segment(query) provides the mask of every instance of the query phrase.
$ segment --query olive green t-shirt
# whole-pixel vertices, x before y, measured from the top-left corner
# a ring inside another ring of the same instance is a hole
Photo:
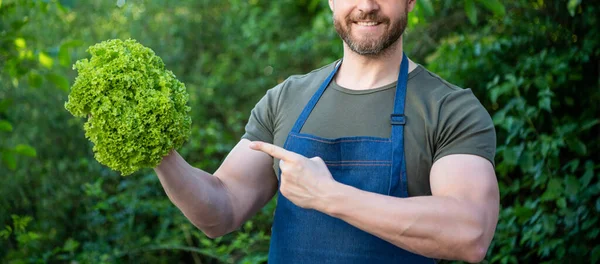
[[[437,160],[449,154],[471,154],[480,156],[494,163],[496,137],[493,123],[489,115],[470,89],[462,89],[449,83],[420,66],[408,74],[408,79],[405,111],[406,121],[404,136],[409,196],[431,195],[429,177],[432,164]],[[396,82],[379,88],[364,90],[352,90],[341,87],[332,81],[316,105],[300,132],[326,138],[335,138],[355,136],[368,136],[389,138],[391,133],[390,115],[393,111]],[[267,92],[252,111],[243,138],[253,141],[258,140],[283,146],[289,133],[306,104],[334,68],[333,63],[307,74],[292,76]],[[274,169],[277,176],[279,160],[274,160]]]

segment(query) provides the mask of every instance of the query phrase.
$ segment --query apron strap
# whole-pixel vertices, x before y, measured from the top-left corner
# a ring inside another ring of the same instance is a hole
[[[297,119],[291,131],[291,132],[296,133],[300,133],[301,130],[309,116],[312,111],[320,98],[323,94],[325,90],[329,85],[337,72],[341,64],[341,60],[336,63],[333,71],[330,74],[321,85],[320,87],[311,98],[304,108],[300,115]]]
[[[391,176],[389,193],[394,196],[399,197],[408,197],[408,188],[404,147],[404,127],[406,123],[406,118],[404,114],[408,76],[408,61],[407,57],[404,53],[400,69],[394,102],[394,111],[391,115],[390,120],[392,127],[391,135],[392,147],[392,155]]]

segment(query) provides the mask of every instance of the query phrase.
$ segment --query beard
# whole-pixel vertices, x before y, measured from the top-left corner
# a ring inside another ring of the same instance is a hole
[[[387,17],[380,16],[379,12],[372,12],[370,13],[362,13],[359,15],[354,15],[350,14],[343,19],[343,21],[333,18],[335,28],[338,34],[351,50],[360,55],[371,56],[377,56],[383,54],[401,37],[405,30],[407,25],[407,12],[396,21],[392,21]],[[352,35],[352,27],[356,21],[366,21],[372,21],[380,23],[380,26],[385,26],[385,33],[380,37],[372,35],[362,35],[362,39],[356,38]]]

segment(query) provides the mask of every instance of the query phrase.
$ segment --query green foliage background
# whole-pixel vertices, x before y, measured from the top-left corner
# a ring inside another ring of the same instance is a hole
[[[261,263],[266,262],[273,202],[232,234],[213,240],[207,238],[189,222],[167,198],[152,170],[143,170],[125,178],[95,162],[91,144],[84,136],[82,120],[71,116],[63,107],[75,76],[72,65],[76,60],[86,57],[86,47],[111,38],[133,38],[153,50],[185,85],[190,95],[193,134],[179,151],[190,163],[209,172],[214,171],[240,137],[251,109],[265,91],[292,74],[303,73],[341,57],[341,43],[331,25],[331,16],[325,0],[239,1],[182,0],[178,1],[148,1],[2,0],[0,6],[0,192],[0,263],[56,263],[76,261],[82,263]],[[458,0],[418,0],[417,10],[410,15],[405,42],[407,52],[413,59],[457,85],[472,88],[493,117],[498,135],[497,172],[501,190],[502,208],[495,238],[486,258],[485,263],[596,263],[600,261],[600,180],[600,44],[600,2],[591,0]]]

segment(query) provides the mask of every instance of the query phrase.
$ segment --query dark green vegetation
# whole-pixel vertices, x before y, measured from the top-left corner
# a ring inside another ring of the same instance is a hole
[[[81,263],[147,262],[155,263],[259,263],[266,260],[273,203],[234,233],[215,240],[208,239],[190,224],[168,200],[152,170],[142,170],[126,178],[98,163],[93,157],[91,144],[84,135],[82,118],[73,118],[63,107],[76,75],[72,68],[74,61],[87,57],[85,48],[104,40],[133,38],[153,50],[186,86],[193,123],[190,138],[179,151],[192,165],[213,172],[241,135],[250,110],[265,91],[292,74],[303,73],[341,56],[341,44],[332,28],[326,1],[312,0],[246,1],[183,0],[179,1],[74,1],[0,0],[0,156],[0,195],[0,262],[32,263],[77,261]],[[600,5],[599,1],[555,0],[536,1],[420,0],[417,12],[410,16],[406,40],[407,52],[413,59],[457,85],[471,88],[493,116],[498,135],[497,171],[502,197],[502,206],[496,236],[486,258],[489,263],[591,263],[600,261],[600,181],[600,108]]]

